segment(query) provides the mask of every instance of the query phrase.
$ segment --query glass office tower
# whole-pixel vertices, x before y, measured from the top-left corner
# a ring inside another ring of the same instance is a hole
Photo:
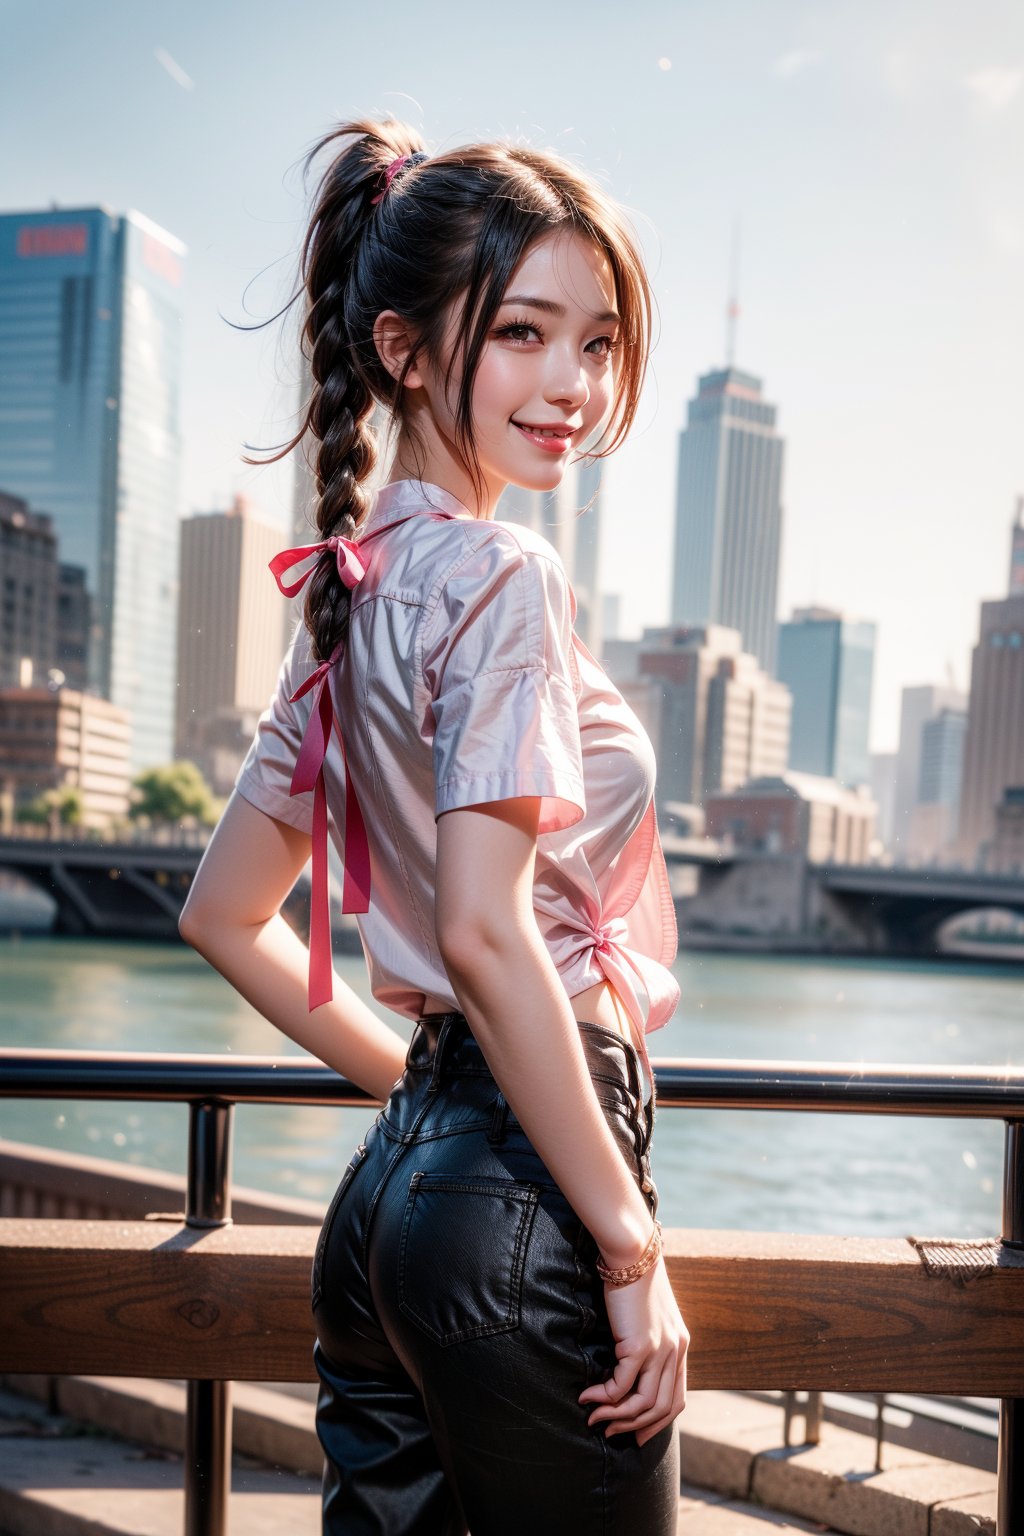
[[[101,207],[0,214],[0,488],[53,517],[60,561],[83,567],[92,611],[86,673],[88,689],[131,711],[134,771],[172,756],[179,529],[181,300],[185,247],[138,212],[117,215]]]
[[[876,629],[872,622],[849,619],[832,610],[816,607],[795,610],[792,619],[779,626],[777,677],[790,689],[793,697],[789,765],[793,769],[829,777],[848,787],[870,783],[869,735]]]

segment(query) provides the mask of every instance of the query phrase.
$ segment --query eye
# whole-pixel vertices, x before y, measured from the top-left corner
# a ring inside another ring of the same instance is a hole
[[[588,344],[588,348],[601,343],[605,344],[605,349],[601,355],[607,358],[611,356],[620,346],[620,338],[613,336],[605,335]]]
[[[507,339],[515,345],[524,345],[529,339],[520,333],[533,331],[539,339],[543,340],[543,330],[538,324],[524,320],[519,320],[507,324],[497,329],[494,334],[498,337]]]

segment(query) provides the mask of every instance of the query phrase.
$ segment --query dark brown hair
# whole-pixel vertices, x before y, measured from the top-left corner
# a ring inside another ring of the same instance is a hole
[[[305,168],[329,144],[337,150],[320,179],[299,262],[300,288],[285,307],[306,296],[301,348],[310,365],[312,388],[299,430],[277,454],[250,464],[275,462],[301,443],[308,431],[319,443],[315,466],[319,538],[356,532],[368,506],[365,482],[377,462],[378,446],[370,418],[377,401],[410,433],[403,410],[405,378],[421,351],[443,374],[446,391],[458,364],[461,376],[455,415],[456,446],[475,485],[482,487],[471,413],[473,382],[487,334],[514,272],[535,241],[567,226],[591,238],[610,262],[621,325],[614,404],[604,431],[586,458],[604,458],[620,445],[635,418],[649,354],[652,302],[642,255],[622,212],[591,178],[553,152],[497,142],[471,145],[430,156],[414,128],[391,118],[347,120],[322,137],[306,155]],[[307,585],[304,617],[318,662],[329,656],[348,623],[348,595],[331,556],[325,553]],[[408,323],[416,342],[397,381],[380,362],[372,327],[383,310],[394,310]],[[462,330],[449,359],[442,357],[442,342],[454,302],[464,297]],[[402,154],[416,157],[399,170],[382,198],[386,168]]]

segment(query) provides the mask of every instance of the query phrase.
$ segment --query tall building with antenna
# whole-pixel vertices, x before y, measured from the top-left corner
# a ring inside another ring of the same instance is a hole
[[[700,376],[697,395],[688,404],[687,423],[679,438],[672,605],[673,625],[720,624],[740,631],[745,652],[754,654],[768,674],[774,674],[776,655],[776,611],[782,524],[781,495],[784,443],[776,431],[777,408],[763,397],[761,379],[735,366],[738,302],[735,246],[732,292],[727,308],[726,367]]]
[[[1011,595],[1024,591],[1024,495],[1019,495],[1016,500],[1015,515],[1011,530],[1011,551],[1009,589]]]

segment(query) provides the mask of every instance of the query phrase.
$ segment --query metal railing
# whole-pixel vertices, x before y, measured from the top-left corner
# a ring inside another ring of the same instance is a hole
[[[189,1107],[186,1225],[202,1229],[230,1224],[233,1109],[237,1103],[372,1107],[378,1101],[319,1063],[284,1058],[46,1050],[2,1049],[0,1053],[0,1097],[188,1103]],[[849,1063],[654,1059],[658,1108],[707,1107],[1003,1120],[1005,1128],[1001,1242],[1024,1250],[1024,1068],[1001,1069]],[[226,1530],[231,1458],[230,1382],[188,1382],[184,1475],[186,1536],[222,1536]],[[1024,1530],[1024,1400],[1003,1398],[1000,1403],[997,1536]]]

